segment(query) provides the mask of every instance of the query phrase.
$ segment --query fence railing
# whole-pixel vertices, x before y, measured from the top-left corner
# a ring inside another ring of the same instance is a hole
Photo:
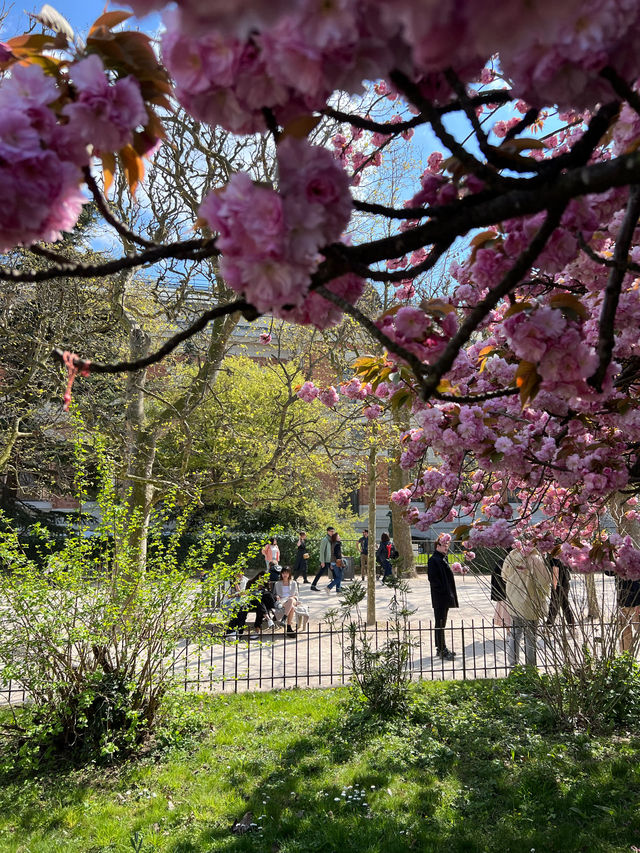
[[[321,624],[306,629],[291,638],[282,629],[260,635],[250,634],[204,646],[185,640],[175,649],[168,663],[175,684],[185,691],[208,692],[234,692],[295,687],[330,687],[348,683],[351,676],[347,630],[344,626],[335,630]],[[417,680],[462,680],[506,677],[511,669],[508,657],[509,629],[484,620],[448,624],[446,631],[446,646],[457,654],[453,660],[444,660],[437,655],[433,622],[411,622],[408,627],[411,641],[408,668],[409,678]],[[605,634],[616,639],[620,628],[616,622],[587,622],[568,632],[566,628],[540,629],[536,636],[536,662],[538,667],[548,671],[556,668],[568,655],[588,646],[597,654]],[[397,633],[395,623],[379,623],[364,629],[373,648],[380,648]],[[11,682],[0,687],[0,704],[19,704],[29,700],[22,685]],[[522,651],[519,660],[525,662]]]

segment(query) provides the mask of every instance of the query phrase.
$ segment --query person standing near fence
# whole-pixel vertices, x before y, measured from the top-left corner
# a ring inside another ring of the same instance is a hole
[[[616,576],[616,590],[619,619],[622,628],[621,635],[621,650],[624,652],[633,650],[635,632],[636,644],[640,630],[640,580],[632,580]]]
[[[505,582],[506,596],[512,623],[508,640],[507,654],[509,666],[514,667],[519,661],[521,639],[524,637],[525,664],[529,666],[536,666],[536,628],[546,615],[551,584],[551,575],[541,554],[535,549],[525,555],[519,542],[507,556],[502,566],[502,575]]]
[[[364,529],[363,534],[358,541],[358,547],[360,555],[361,573],[361,579],[364,580],[367,575],[368,563],[368,543],[369,545],[368,529]]]
[[[299,536],[296,555],[293,572],[293,578],[297,581],[298,577],[302,575],[304,584],[309,583],[307,575],[308,569],[308,561],[309,555],[307,552],[306,535],[306,531],[300,531]]]
[[[317,586],[318,580],[326,570],[328,576],[331,564],[332,554],[332,547],[331,538],[335,531],[333,527],[329,526],[325,535],[320,542],[319,553],[319,558],[320,564],[319,569],[310,586],[310,590],[315,591],[320,591]]]
[[[550,557],[549,561],[552,573],[552,584],[549,607],[546,622],[546,626],[552,626],[561,607],[566,624],[570,628],[575,627],[575,618],[571,608],[569,598],[571,574],[569,569],[562,561],[555,557]]]
[[[445,628],[449,609],[459,607],[454,577],[447,558],[451,538],[449,534],[441,534],[436,541],[434,553],[429,557],[427,565],[428,578],[430,586],[432,606],[434,611],[435,633],[435,645],[438,656],[445,660],[452,660],[455,656],[455,652],[448,650],[446,645]]]

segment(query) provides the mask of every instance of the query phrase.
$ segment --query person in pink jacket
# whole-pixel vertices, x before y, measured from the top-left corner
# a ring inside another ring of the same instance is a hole
[[[275,563],[279,565],[280,561],[280,550],[277,544],[277,539],[274,535],[270,539],[268,544],[264,546],[261,552],[265,558],[267,570],[269,567],[270,563]]]

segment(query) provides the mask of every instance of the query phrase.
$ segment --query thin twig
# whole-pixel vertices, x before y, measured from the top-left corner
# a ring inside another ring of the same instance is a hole
[[[84,179],[93,197],[100,212],[104,218],[125,240],[138,245],[146,249],[156,247],[158,244],[146,239],[132,231],[120,220],[114,215],[109,206],[107,199],[101,191],[91,173],[89,166],[84,166],[83,171]]]
[[[90,373],[103,374],[112,374],[138,371],[160,361],[178,347],[183,341],[187,340],[206,327],[211,320],[237,312],[254,311],[256,310],[243,299],[239,299],[233,302],[211,309],[203,314],[187,328],[172,337],[154,353],[134,361],[124,361],[111,364],[103,364],[96,362],[91,362],[81,358],[75,358],[74,363],[78,369],[88,369]],[[56,360],[63,362],[63,352],[57,348],[52,351],[51,356]]]
[[[580,232],[578,238],[581,249],[595,262],[607,268],[621,268],[627,271],[640,273],[640,265],[627,259],[620,263],[613,258],[606,258],[597,253],[584,239]]]
[[[464,109],[465,114],[471,124],[481,151],[489,163],[497,169],[505,168],[519,172],[540,172],[541,164],[531,158],[518,159],[505,155],[500,149],[490,145],[475,110],[467,93],[464,85],[452,69],[448,69],[445,73],[446,79],[458,97]]]

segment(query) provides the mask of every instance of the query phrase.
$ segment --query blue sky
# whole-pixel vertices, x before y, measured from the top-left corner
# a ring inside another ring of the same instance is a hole
[[[102,13],[107,5],[109,10],[129,8],[125,2],[117,2],[107,3],[103,0],[52,0],[49,4],[64,16],[69,22],[74,30],[82,35],[88,31],[89,27]],[[38,12],[44,4],[44,0],[40,2],[28,1],[12,7],[2,30],[2,34],[5,39],[23,32],[28,28],[29,22],[26,12]],[[145,29],[155,29],[159,20],[158,16],[152,15],[142,20],[141,26]]]

